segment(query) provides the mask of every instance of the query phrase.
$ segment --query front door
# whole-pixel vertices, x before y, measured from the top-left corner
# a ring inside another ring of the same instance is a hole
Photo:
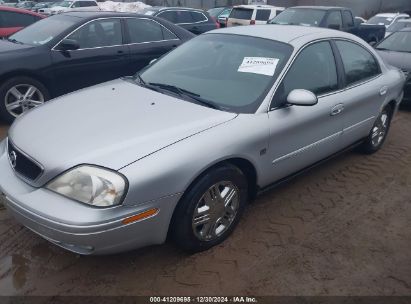
[[[339,109],[342,103],[337,92],[340,86],[337,74],[336,64],[330,42],[324,41],[307,46],[301,51],[279,86],[273,100],[272,109],[269,113],[270,134],[268,154],[270,162],[267,166],[269,181],[275,181],[281,179],[329,156],[342,148],[341,140],[343,125],[343,118]],[[318,95],[318,103],[313,106],[305,106],[287,105],[286,100],[289,93],[295,89],[306,89]]]
[[[82,26],[67,38],[79,42],[79,49],[71,51],[62,51],[58,50],[58,45],[52,52],[52,57],[55,77],[58,89],[56,93],[61,94],[69,92],[126,75],[125,71],[127,65],[128,47],[123,44],[123,40],[121,19],[116,18],[110,19],[99,19],[88,23]]]

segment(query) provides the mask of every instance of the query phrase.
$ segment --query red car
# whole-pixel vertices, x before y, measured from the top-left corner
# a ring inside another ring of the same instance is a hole
[[[12,7],[0,6],[0,37],[7,37],[25,27],[45,17],[43,15],[33,12],[22,9]]]

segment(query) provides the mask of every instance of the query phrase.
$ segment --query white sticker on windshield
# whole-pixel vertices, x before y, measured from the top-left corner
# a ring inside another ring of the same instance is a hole
[[[245,57],[242,63],[238,68],[238,72],[251,73],[259,74],[269,76],[273,76],[275,72],[279,59],[275,58],[259,57]]]
[[[156,12],[152,11],[149,11],[145,12],[145,15],[152,15]]]

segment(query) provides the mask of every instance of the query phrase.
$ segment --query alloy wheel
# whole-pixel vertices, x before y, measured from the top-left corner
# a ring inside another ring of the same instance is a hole
[[[232,182],[226,181],[222,181],[211,186],[202,196],[195,207],[192,222],[193,232],[198,239],[202,241],[212,241],[219,237],[229,228],[236,218],[240,204],[239,189]]]
[[[44,95],[42,93],[38,88],[32,85],[28,84],[19,84],[10,88],[6,93],[4,102],[7,110],[12,116],[17,117],[30,109],[38,106],[44,103],[45,101]]]
[[[385,137],[388,129],[388,119],[389,119],[388,115],[385,110],[380,116],[373,128],[371,138],[372,145],[375,147],[379,146],[381,144]]]

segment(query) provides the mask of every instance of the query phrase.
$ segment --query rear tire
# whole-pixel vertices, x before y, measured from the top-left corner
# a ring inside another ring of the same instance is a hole
[[[386,106],[382,111],[377,119],[374,124],[368,136],[364,141],[360,147],[361,151],[366,154],[372,154],[378,151],[383,145],[385,141],[389,131],[391,123],[393,112],[390,106]]]
[[[4,82],[0,87],[0,118],[4,120],[7,123],[11,124],[17,117],[31,109],[40,105],[51,98],[46,87],[41,83],[33,78],[22,76],[17,77],[14,77]]]
[[[230,164],[224,164],[205,173],[190,187],[176,208],[172,219],[170,235],[176,244],[181,248],[190,252],[198,252],[206,250],[224,241],[232,232],[238,223],[244,210],[247,200],[248,195],[247,191],[248,187],[246,178],[240,169]]]

